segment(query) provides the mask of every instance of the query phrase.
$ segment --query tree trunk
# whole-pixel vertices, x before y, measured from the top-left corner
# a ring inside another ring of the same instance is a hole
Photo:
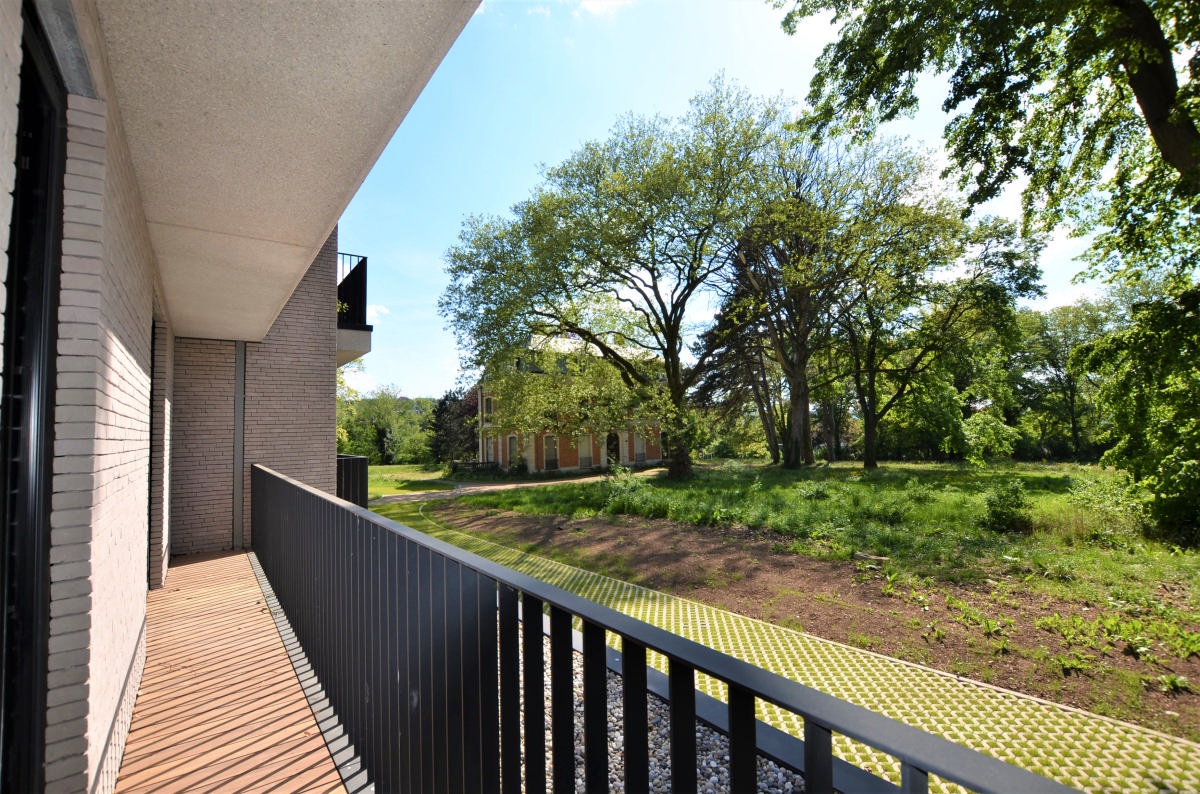
[[[691,450],[694,433],[694,429],[686,418],[687,414],[683,407],[681,399],[674,401],[676,413],[667,423],[667,445],[670,452],[670,458],[668,468],[668,477],[672,479],[685,479],[691,476],[693,472]]]
[[[1072,447],[1074,460],[1078,462],[1080,457],[1081,437],[1081,430],[1079,420],[1079,415],[1078,402],[1073,384],[1068,390],[1068,406],[1070,422],[1070,429],[1072,440]]]
[[[779,464],[781,459],[780,445],[769,388],[760,378],[756,377],[752,380],[752,388],[755,405],[760,419],[773,464]],[[759,365],[762,369],[761,359]]]
[[[812,442],[811,404],[807,378],[805,375],[801,380],[801,395],[797,409],[799,413],[797,417],[799,427],[802,463],[806,466],[813,466],[816,462]]]
[[[687,479],[692,475],[693,471],[692,461],[690,455],[690,444],[676,442],[677,436],[671,436],[668,442],[670,449],[670,458],[668,468],[668,478],[673,479]]]
[[[837,461],[839,457],[838,441],[839,435],[835,403],[825,403],[823,407],[821,421],[825,443],[826,460],[831,463]]]
[[[793,369],[794,376],[787,378],[789,391],[787,437],[785,441],[785,452],[784,467],[789,468],[797,468],[814,465],[815,461],[812,444],[811,406],[809,385],[806,372],[803,368]]]
[[[863,460],[864,469],[874,469],[878,467],[877,452],[877,418],[874,411],[865,411],[863,417],[863,439],[864,443]]]

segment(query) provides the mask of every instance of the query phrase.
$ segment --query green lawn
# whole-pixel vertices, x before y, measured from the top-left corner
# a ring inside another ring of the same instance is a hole
[[[1145,538],[1124,503],[1112,496],[1117,474],[1094,466],[1014,464],[979,467],[949,464],[887,464],[870,473],[851,463],[793,471],[756,463],[728,462],[700,466],[694,479],[678,482],[661,478],[619,476],[592,483],[568,483],[463,497],[466,504],[574,519],[613,513],[670,519],[699,526],[734,524],[777,531],[781,550],[833,559],[853,559],[855,552],[888,558],[883,568],[899,583],[978,582],[1003,576],[1070,600],[1137,607],[1155,604],[1160,583],[1176,584],[1187,590],[1183,622],[1200,622],[1200,553]],[[987,493],[1015,480],[1024,484],[1034,531],[1028,534],[995,531],[984,527]]]
[[[368,493],[370,499],[376,499],[386,495],[406,493],[445,490],[452,488],[454,484],[449,481],[442,479],[444,471],[440,465],[416,465],[384,465],[370,466],[368,473]]]

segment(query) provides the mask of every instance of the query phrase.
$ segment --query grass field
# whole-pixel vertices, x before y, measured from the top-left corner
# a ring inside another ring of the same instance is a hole
[[[533,514],[558,515],[568,519],[616,513],[666,519],[699,526],[736,525],[773,530],[787,551],[829,559],[852,559],[866,555],[886,558],[883,567],[896,586],[942,582],[982,583],[992,578],[1018,579],[1028,588],[1071,600],[1135,611],[1145,608],[1192,625],[1200,621],[1200,553],[1144,538],[1128,506],[1110,497],[1118,476],[1111,470],[1066,464],[988,466],[890,463],[871,473],[849,464],[797,471],[731,461],[701,468],[694,479],[683,481],[618,475],[602,482],[567,484],[466,496],[467,504]],[[987,494],[1013,481],[1024,485],[1033,532],[1004,532],[986,528]],[[1182,603],[1163,608],[1157,595],[1164,582],[1186,591]]]
[[[889,464],[872,473],[849,465],[788,472],[764,464],[706,463],[692,480],[676,483],[650,473],[470,495],[433,507],[434,520],[511,547],[621,579],[642,583],[663,579],[666,555],[680,556],[674,593],[841,641],[1200,741],[1200,553],[1145,538],[1120,477],[1110,470],[1069,465],[970,466]],[[998,531],[987,506],[1016,481],[1025,489],[1024,532]],[[420,530],[437,532],[416,503],[376,507],[382,514]],[[735,555],[746,538],[760,539],[769,556]],[[726,549],[727,566],[707,561],[715,546]],[[654,528],[666,524],[682,528],[673,534]],[[743,584],[753,592],[748,601],[739,596]]]
[[[368,494],[370,499],[377,499],[381,496],[404,493],[444,490],[454,487],[452,483],[443,479],[443,468],[439,465],[378,465],[369,467],[368,478]]]

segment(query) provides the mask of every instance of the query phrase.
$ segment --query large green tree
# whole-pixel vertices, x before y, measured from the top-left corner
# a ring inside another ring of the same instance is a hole
[[[1113,415],[1112,446],[1101,460],[1128,470],[1154,494],[1152,511],[1163,530],[1192,545],[1200,543],[1200,416],[1197,411],[1200,395],[1200,286],[1177,290],[1175,296],[1142,302],[1134,306],[1129,326],[1078,348],[1072,360],[1075,366],[1104,375],[1098,397]]]
[[[344,435],[345,443],[339,442],[339,451],[368,457],[372,464],[423,463],[431,461],[429,421],[435,402],[432,398],[411,398],[401,395],[395,387],[384,387],[339,405],[339,439]]]
[[[1020,314],[1023,348],[1014,360],[1021,370],[1020,396],[1031,415],[1024,423],[1038,428],[1039,445],[1044,452],[1053,452],[1050,448],[1055,437],[1063,437],[1073,459],[1080,460],[1098,453],[1089,451],[1094,443],[1090,430],[1095,411],[1094,398],[1095,387],[1088,375],[1070,356],[1076,348],[1096,340],[1112,329],[1109,306],[1084,300],[1077,303],[1056,307],[1044,311],[1026,310]]]
[[[428,417],[429,448],[434,461],[441,463],[472,457],[477,453],[478,435],[478,391],[474,389],[459,388],[447,391],[438,399]]]
[[[788,7],[783,28],[794,33],[803,19],[830,10],[841,31],[820,57],[809,97],[822,119],[860,127],[908,113],[917,105],[916,80],[923,72],[949,74],[949,92],[942,108],[955,114],[945,130],[949,154],[971,189],[972,202],[988,200],[1021,175],[1028,178],[1024,193],[1027,218],[1049,227],[1070,213],[1081,227],[1099,231],[1092,260],[1110,269],[1194,268],[1200,240],[1200,12],[1194,0],[1069,0],[1053,3],[1017,0],[774,0],[776,7]],[[1109,200],[1094,202],[1097,187]]]
[[[592,347],[642,399],[659,400],[664,406],[672,477],[690,474],[693,413],[688,394],[703,365],[687,358],[696,298],[705,291],[735,244],[753,194],[755,169],[772,111],[740,90],[717,81],[681,119],[627,117],[620,121],[608,139],[587,144],[560,165],[546,170],[543,185],[508,218],[468,219],[457,244],[446,254],[450,283],[438,306],[456,333],[467,367],[486,368],[537,337],[575,336]],[[656,363],[650,374],[643,364],[647,358]],[[610,311],[615,300],[621,311]]]
[[[788,386],[788,409],[780,424],[785,467],[814,464],[811,418],[812,395],[838,380],[850,368],[822,366],[832,360],[823,354],[833,343],[840,312],[851,310],[860,297],[871,290],[855,290],[855,283],[884,277],[881,262],[938,251],[928,263],[933,270],[947,264],[960,223],[925,195],[930,169],[925,161],[894,141],[872,141],[857,144],[833,136],[814,146],[806,136],[791,133],[779,135],[775,160],[765,163],[759,186],[765,198],[732,255],[727,273],[733,310],[755,317]],[[920,266],[915,258],[904,266]]]
[[[1010,322],[1016,298],[1040,293],[1040,272],[1035,262],[1036,242],[1021,238],[1012,224],[991,218],[972,226],[964,224],[954,202],[939,201],[931,205],[910,205],[894,219],[896,233],[887,237],[890,244],[876,246],[867,266],[853,271],[837,321],[837,339],[848,368],[863,429],[863,461],[866,468],[877,467],[878,423],[909,396],[911,390],[941,369],[971,336],[990,333],[997,324]]]
[[[781,432],[786,435],[789,413],[785,386],[757,302],[735,292],[728,296],[710,328],[705,331],[696,342],[697,354],[709,363],[694,390],[693,397],[721,423],[737,422],[745,415],[747,406],[752,406],[761,426],[764,443],[773,463],[782,463]]]

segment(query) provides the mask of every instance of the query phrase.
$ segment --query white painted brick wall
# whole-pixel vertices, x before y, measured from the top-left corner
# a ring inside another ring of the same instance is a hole
[[[12,211],[12,194],[15,182],[16,131],[18,123],[18,105],[20,89],[19,76],[22,57],[21,41],[22,35],[21,0],[0,0],[0,251],[7,252]],[[0,282],[0,344],[4,338],[4,319],[8,262],[5,253],[2,266],[4,278]],[[0,375],[2,375],[4,357],[0,356]]]
[[[171,457],[170,506],[171,525],[170,554],[174,556],[230,549],[232,536],[233,430],[234,426],[234,341],[176,338],[174,346],[174,390]]]
[[[156,301],[156,318],[154,326],[151,438],[149,561],[148,581],[150,588],[155,589],[164,586],[171,546],[170,518],[171,446],[172,439],[174,364],[174,337]]]
[[[248,545],[251,538],[250,465],[260,463],[332,494],[336,489],[336,404],[335,400],[337,232],[335,228],[263,341],[247,344],[244,461],[244,536]]]
[[[64,231],[58,341],[53,508],[51,518],[51,613],[46,758],[46,791],[113,790],[145,655],[144,621],[147,579],[151,350],[154,262],[132,167],[116,113],[102,101],[74,96],[68,98],[68,155],[64,185]]]

